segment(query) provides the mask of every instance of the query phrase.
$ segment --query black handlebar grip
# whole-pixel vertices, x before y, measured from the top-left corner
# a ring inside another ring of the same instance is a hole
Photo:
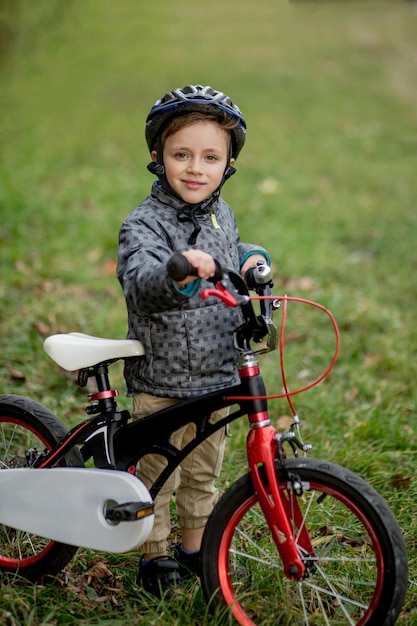
[[[188,261],[185,256],[180,253],[175,253],[169,260],[167,264],[167,268],[168,274],[173,280],[177,281],[181,281],[185,279],[189,275],[198,275],[197,271]]]
[[[180,253],[176,253],[168,260],[167,267],[168,275],[174,280],[178,282],[184,280],[189,275],[198,276],[198,271],[190,264],[185,256]],[[210,282],[216,283],[222,279],[222,268],[216,259],[214,259],[215,265],[216,267],[214,276],[209,279]]]

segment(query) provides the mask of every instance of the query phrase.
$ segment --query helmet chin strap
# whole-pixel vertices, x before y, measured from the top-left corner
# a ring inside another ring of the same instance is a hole
[[[166,177],[165,167],[163,161],[163,150],[161,137],[159,135],[157,142],[156,150],[157,156],[156,161],[152,161],[148,164],[147,168],[150,172],[158,177],[160,181],[163,188],[170,193],[174,193],[169,184]]]
[[[220,187],[221,188],[226,180],[227,180],[233,175],[236,173],[236,168],[230,165],[228,165],[225,169]]]
[[[163,164],[155,162],[156,161],[151,161],[147,166],[148,171],[155,175],[159,177],[164,175],[165,173],[165,168]]]

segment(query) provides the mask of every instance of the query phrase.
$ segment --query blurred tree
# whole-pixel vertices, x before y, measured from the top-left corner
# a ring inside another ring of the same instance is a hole
[[[18,0],[0,0],[0,66],[2,65],[7,54],[17,34],[18,14]]]
[[[5,64],[15,45],[23,45],[27,40],[40,29],[50,28],[61,16],[68,6],[68,4],[59,0],[0,0],[0,67]]]

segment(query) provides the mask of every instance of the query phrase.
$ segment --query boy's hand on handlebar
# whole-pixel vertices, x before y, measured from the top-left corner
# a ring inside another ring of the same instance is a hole
[[[264,256],[260,254],[254,254],[250,256],[249,256],[241,268],[240,272],[242,277],[245,277],[246,272],[250,269],[256,267],[258,262],[261,262],[262,264],[266,264],[266,260]]]
[[[216,266],[214,258],[209,254],[200,250],[191,249],[193,250],[188,250],[181,253],[188,263],[190,267],[185,270],[190,272],[187,275],[176,281],[179,288],[183,287],[194,280],[197,277],[208,280],[214,276],[216,272]],[[183,266],[187,266],[185,262]],[[177,276],[173,276],[174,280]],[[172,275],[168,268],[170,275]]]
[[[215,273],[216,269],[214,258],[208,253],[204,252],[200,250],[193,249],[191,250],[185,251],[182,253],[188,261],[193,268],[197,271],[197,276],[203,279],[207,280],[213,277]],[[196,278],[192,276],[188,278],[192,280]]]
[[[267,290],[273,287],[272,274],[271,268],[266,263],[265,258],[261,255],[253,255],[246,261],[241,270],[241,274],[246,284],[248,289],[257,291],[258,295],[265,295]]]

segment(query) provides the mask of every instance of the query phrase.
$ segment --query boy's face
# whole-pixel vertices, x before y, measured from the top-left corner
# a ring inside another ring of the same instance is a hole
[[[167,180],[174,192],[186,202],[192,204],[200,203],[211,195],[221,183],[224,171],[229,162],[229,132],[222,128],[216,122],[206,121],[198,121],[167,137],[163,149],[163,158]],[[152,158],[156,160],[156,152],[152,152]],[[229,164],[233,165],[235,159],[231,159]]]

